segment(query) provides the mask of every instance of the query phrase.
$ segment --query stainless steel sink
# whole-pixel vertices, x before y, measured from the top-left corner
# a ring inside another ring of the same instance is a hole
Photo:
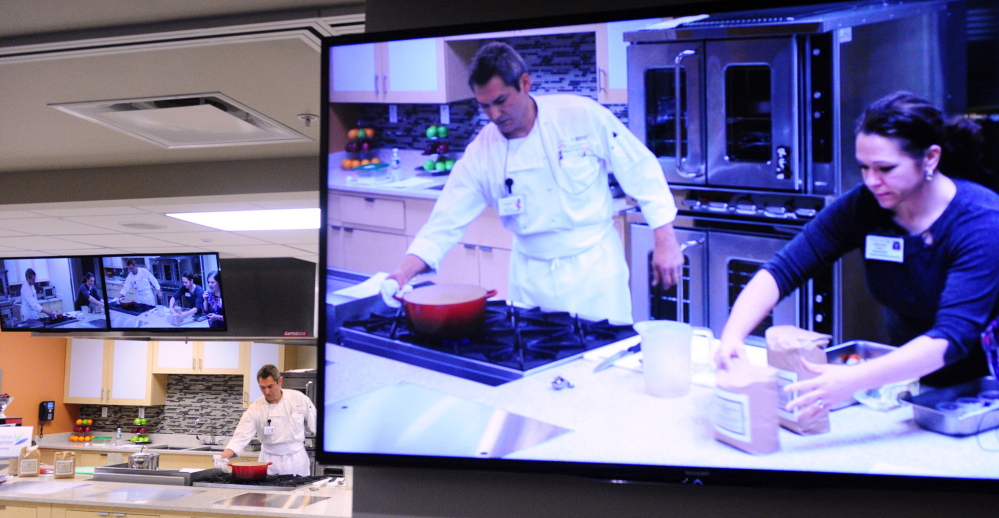
[[[27,494],[46,495],[70,490],[89,485],[84,483],[48,482],[37,482],[17,481],[19,482],[7,483],[0,486],[0,492],[5,492]]]
[[[166,488],[136,486],[90,495],[93,498],[100,498],[117,501],[125,501],[141,503],[153,501],[162,501],[175,499],[199,493],[203,491],[198,489]]]

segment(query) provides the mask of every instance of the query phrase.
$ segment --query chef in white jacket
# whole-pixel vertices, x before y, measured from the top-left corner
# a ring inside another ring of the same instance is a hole
[[[135,260],[130,259],[125,263],[129,273],[126,277],[118,299],[119,300],[132,288],[136,293],[136,301],[140,303],[154,306],[158,305],[158,301],[161,294],[161,288],[159,282],[155,277],[148,269],[138,267]]]
[[[510,299],[551,311],[567,311],[585,317],[629,324],[632,320],[627,266],[621,241],[613,225],[612,197],[608,185],[608,174],[613,172],[623,189],[640,203],[646,222],[654,229],[655,245],[653,256],[654,283],[671,286],[682,277],[683,256],[671,225],[678,211],[657,158],[607,109],[587,97],[563,95],[530,96],[532,80],[520,55],[506,43],[491,43],[482,47],[474,60],[469,82],[481,110],[491,120],[467,147],[462,158],[457,161],[427,223],[416,236],[400,264],[382,283],[382,294],[388,304],[398,306],[392,296],[408,288],[409,281],[418,274],[437,270],[445,253],[460,239],[466,227],[488,206],[495,206],[503,225],[515,235],[510,266]]]
[[[303,476],[311,475],[310,461],[304,446],[306,425],[313,434],[316,430],[316,407],[306,395],[296,390],[283,391],[283,379],[276,366],[268,364],[263,366],[257,373],[258,382],[263,396],[252,403],[241,418],[223,453],[213,456],[216,468],[225,469],[228,459],[234,457],[255,437],[261,442],[261,450],[258,461],[272,463],[268,468],[268,475],[291,474]]]
[[[25,281],[20,290],[21,304],[21,314],[22,320],[38,320],[43,312],[52,317],[58,316],[58,313],[46,310],[40,304],[37,299],[37,293],[35,287],[36,273],[32,268],[27,268],[24,275]]]

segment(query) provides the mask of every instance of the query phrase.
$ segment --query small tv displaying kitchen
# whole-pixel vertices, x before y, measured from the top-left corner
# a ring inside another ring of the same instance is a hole
[[[0,258],[0,331],[54,332],[67,331],[99,331],[108,329],[107,304],[103,293],[104,283],[99,274],[99,257],[89,256],[75,257]]]
[[[192,329],[223,332],[227,330],[223,300],[223,283],[217,253],[110,256],[101,257],[101,275],[105,287],[110,326],[110,330],[132,330],[179,331],[188,332]]]
[[[858,118],[901,98],[950,120],[999,121],[999,90],[968,84],[968,64],[987,53],[966,36],[974,13],[963,0],[859,1],[835,3],[765,1],[747,9],[738,3],[685,4],[630,12],[344,36],[325,41],[324,96],[330,107],[324,123],[321,272],[318,460],[330,464],[571,474],[607,480],[779,487],[866,487],[987,491],[999,488],[999,320],[978,340],[999,309],[999,298],[983,302],[972,332],[947,343],[970,344],[958,359],[906,379],[823,393],[829,378],[856,366],[860,372],[935,330],[933,323],[900,341],[895,334],[898,310],[876,294],[878,261],[903,263],[902,238],[884,242],[885,257],[870,257],[870,240],[800,266],[737,340],[730,333],[759,279],[828,219],[847,211],[842,200],[871,191],[871,166],[860,159],[874,130],[859,129]],[[625,263],[621,289],[587,293],[610,273],[596,266],[579,276],[587,255],[604,241]],[[978,362],[959,384],[929,377],[959,361]],[[662,228],[678,245],[671,278],[663,271]],[[934,165],[914,168],[917,188],[946,176]],[[992,191],[954,174],[960,188]],[[918,246],[944,246],[924,234]],[[669,200],[666,218],[653,196]],[[613,195],[614,179],[629,197]],[[930,312],[945,314],[942,298]]]

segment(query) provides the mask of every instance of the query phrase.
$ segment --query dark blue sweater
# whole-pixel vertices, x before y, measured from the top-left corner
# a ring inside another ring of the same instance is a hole
[[[920,335],[946,339],[949,344],[943,359],[948,366],[966,358],[979,365],[962,365],[959,371],[941,378],[949,383],[987,374],[978,335],[997,313],[999,297],[999,195],[977,184],[956,179],[956,196],[929,229],[932,239],[929,245],[923,235],[910,235],[892,220],[894,213],[881,207],[865,185],[859,185],[832,202],[764,267],[773,275],[783,298],[820,269],[830,265],[847,252],[864,247],[867,234],[904,238],[904,263],[899,263],[865,258],[866,285],[873,298],[886,308],[891,345],[901,345]]]

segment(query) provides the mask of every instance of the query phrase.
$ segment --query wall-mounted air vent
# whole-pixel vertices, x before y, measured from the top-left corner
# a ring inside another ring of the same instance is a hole
[[[191,148],[287,142],[308,142],[312,139],[219,93],[210,93],[148,98],[50,104],[51,107],[166,148]]]

